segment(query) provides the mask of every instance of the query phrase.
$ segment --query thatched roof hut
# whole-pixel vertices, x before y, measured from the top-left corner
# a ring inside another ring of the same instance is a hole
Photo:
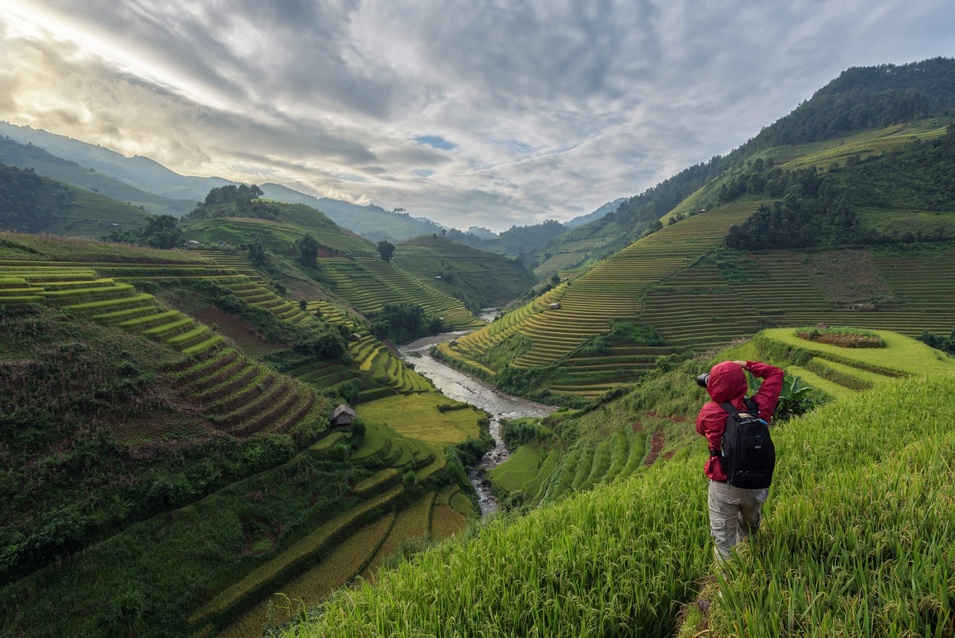
[[[331,427],[346,427],[352,425],[357,415],[349,406],[342,404],[335,408],[330,419]]]

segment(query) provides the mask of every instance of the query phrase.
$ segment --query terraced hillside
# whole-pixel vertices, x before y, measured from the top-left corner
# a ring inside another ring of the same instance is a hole
[[[669,343],[700,349],[741,336],[750,336],[762,327],[826,324],[892,330],[914,337],[925,331],[941,334],[950,332],[951,319],[955,314],[955,297],[944,293],[954,283],[955,247],[937,247],[883,254],[857,250],[843,251],[825,251],[811,255],[787,251],[725,257],[721,262],[725,269],[720,270],[712,260],[705,260],[648,294],[642,319],[654,326]]]
[[[187,217],[183,222],[187,233],[191,238],[216,246],[219,242],[236,247],[258,241],[267,249],[278,254],[294,258],[300,253],[295,245],[306,233],[313,236],[320,245],[349,254],[373,255],[376,251],[370,242],[339,227],[321,213],[304,205],[267,202],[275,207],[277,219],[267,219],[237,216],[193,220]]]
[[[438,290],[461,300],[472,309],[505,305],[518,298],[528,289],[534,286],[538,279],[520,261],[473,248],[444,237],[428,235],[402,242],[397,248],[393,263]]]
[[[167,310],[159,305],[151,294],[139,293],[132,284],[101,276],[95,263],[69,264],[49,262],[27,262],[5,261],[0,263],[0,298],[4,305],[23,305],[37,303],[52,306],[106,325],[114,325],[122,329],[139,333],[145,337],[163,342],[189,355],[205,352],[221,342],[221,336],[215,335],[206,327],[177,311]],[[140,266],[130,266],[137,274],[145,269]],[[170,269],[168,265],[161,265],[162,270]],[[233,275],[225,274],[226,279],[231,279]]]
[[[386,304],[412,303],[420,306],[428,317],[440,317],[452,330],[480,326],[481,322],[457,299],[435,288],[392,264],[387,263],[376,257],[356,257],[352,258],[327,258],[319,260],[319,267],[335,281],[334,293],[346,301],[360,314],[370,314],[380,311]]]
[[[553,387],[557,391],[596,395],[621,382],[631,380],[645,368],[634,368],[633,363],[646,361],[649,365],[658,354],[673,352],[675,348],[646,350],[639,344],[632,344],[637,349],[624,347],[596,357],[585,353],[573,354],[586,340],[609,333],[613,320],[640,319],[644,306],[644,296],[655,286],[680,272],[719,244],[728,227],[750,216],[757,206],[756,202],[730,206],[692,217],[654,233],[598,264],[582,275],[509,315],[507,324],[510,334],[518,333],[531,340],[531,347],[512,363],[515,368],[549,367],[558,363],[568,376]],[[499,328],[492,334],[493,325],[458,340],[458,348],[443,348],[449,356],[480,363],[482,356],[504,331]]]
[[[222,336],[180,311],[167,309],[151,294],[138,292],[127,280],[143,283],[173,280],[181,282],[196,278],[244,291],[251,288],[263,290],[244,276],[227,271],[216,274],[209,266],[121,264],[74,264],[50,262],[20,262],[0,261],[0,305],[39,304],[59,309],[70,315],[166,344],[188,357],[165,371],[182,394],[198,406],[216,431],[242,438],[258,434],[291,432],[304,423],[321,419],[313,388],[287,377],[225,345]],[[277,305],[264,306],[287,321],[300,321],[304,315],[295,305],[293,317]],[[117,275],[116,279],[96,276],[104,273]]]
[[[523,501],[533,504],[554,502],[575,493],[586,491],[600,484],[626,478],[654,464],[663,456],[669,457],[692,444],[695,433],[692,421],[685,417],[672,414],[666,417],[643,417],[629,428],[619,429],[606,436],[582,438],[566,451],[538,443],[523,445],[512,452],[510,458],[490,473],[489,477],[503,500],[519,493]],[[877,387],[895,382],[902,378],[926,374],[955,372],[955,359],[932,351],[928,346],[895,332],[879,330],[875,332],[886,344],[884,348],[849,348],[813,342],[797,337],[792,328],[776,328],[760,331],[741,353],[729,352],[721,356],[763,360],[784,368],[788,376],[796,376],[811,387],[818,398],[825,401],[846,399]],[[707,369],[710,363],[699,363],[699,369]]]
[[[189,623],[195,630],[208,631],[218,627],[217,635],[241,637],[257,633],[268,622],[285,622],[298,611],[284,603],[290,599],[313,605],[356,576],[373,577],[374,571],[402,543],[414,538],[420,542],[460,532],[476,514],[472,501],[464,497],[457,485],[440,485],[429,479],[444,468],[447,462],[442,451],[419,441],[405,438],[383,426],[370,426],[365,435],[364,443],[350,453],[349,462],[379,469],[354,485],[351,491],[355,505],[315,528],[301,539],[259,566],[242,579],[206,596],[207,601],[190,612]],[[348,439],[347,433],[339,430],[331,433],[310,448],[309,453],[318,458],[326,456]],[[413,476],[418,489],[410,490],[408,476]]]
[[[232,267],[248,275],[248,279],[239,278],[225,284],[237,297],[255,306],[268,310],[284,321],[295,323],[310,320],[317,312],[330,323],[344,327],[352,337],[348,344],[348,351],[354,365],[345,365],[341,362],[304,360],[299,364],[286,369],[287,374],[320,389],[337,390],[346,385],[354,384],[358,390],[356,401],[365,402],[388,396],[417,392],[436,392],[433,385],[401,360],[397,353],[369,333],[365,322],[352,314],[342,304],[326,299],[307,302],[304,308],[277,295],[263,285],[262,278],[242,254],[218,250],[192,251],[226,267]]]
[[[229,632],[244,636],[262,629],[275,591],[289,591],[315,602],[357,574],[372,575],[388,554],[413,537],[442,538],[462,530],[477,513],[460,461],[448,459],[444,447],[479,436],[482,414],[446,399],[380,342],[366,335],[361,320],[329,300],[293,304],[263,285],[260,279],[188,252],[125,248],[82,243],[4,234],[0,261],[0,310],[5,328],[0,368],[5,389],[0,444],[10,464],[2,482],[5,560],[0,576],[0,608],[14,611],[0,619],[0,632],[20,635],[125,633],[124,609],[134,609],[137,626],[159,636]],[[206,310],[221,293],[230,298],[229,308],[241,306],[296,330],[336,323],[364,334],[348,344],[352,359],[322,360],[273,343],[267,365],[230,337],[244,321],[221,313],[222,326],[198,322],[188,313]],[[396,414],[350,428],[331,429],[328,421],[339,387],[356,383],[358,403],[373,405],[376,398],[410,397],[417,418],[410,424]],[[291,374],[278,373],[278,361],[301,361]],[[126,607],[110,605],[119,590]],[[176,300],[176,310],[159,299]],[[54,604],[62,614],[45,613]]]
[[[575,277],[559,295],[559,308],[537,301],[508,322],[511,343],[491,337],[489,327],[442,349],[443,355],[488,375],[509,369],[507,384],[514,378],[534,378],[539,387],[511,388],[526,392],[552,392],[591,399],[648,371],[660,355],[711,349],[768,327],[821,323],[897,330],[914,337],[924,331],[949,334],[953,307],[950,293],[955,213],[945,205],[952,193],[942,184],[952,144],[946,120],[929,119],[797,146],[764,148],[705,184],[661,219],[659,229]],[[736,225],[736,238],[746,234],[758,250],[730,252],[723,248],[728,229]],[[840,231],[834,224],[834,191],[852,204],[840,204],[850,226]],[[781,246],[771,250],[757,240],[760,232]],[[904,163],[906,173],[892,174],[891,158]],[[797,245],[811,248],[795,252],[787,242],[801,232]],[[941,177],[925,182],[924,171],[939,170]],[[507,362],[497,355],[504,349],[515,356]],[[748,219],[765,203],[757,224]],[[935,163],[919,171],[920,162]],[[866,190],[851,188],[858,180]]]

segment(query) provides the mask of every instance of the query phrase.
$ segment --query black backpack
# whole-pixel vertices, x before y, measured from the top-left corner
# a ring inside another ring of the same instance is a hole
[[[740,488],[757,489],[770,487],[775,463],[775,448],[771,438],[767,422],[758,416],[758,407],[753,399],[744,399],[746,410],[743,414],[730,403],[720,403],[721,407],[728,413],[722,445],[722,465],[729,484]]]

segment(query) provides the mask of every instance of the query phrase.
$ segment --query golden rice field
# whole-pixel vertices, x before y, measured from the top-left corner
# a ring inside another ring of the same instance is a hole
[[[435,445],[454,445],[467,439],[480,437],[478,422],[484,416],[482,412],[466,404],[461,404],[434,393],[421,393],[387,397],[357,406],[356,411],[359,417],[367,421],[387,423],[401,435]],[[446,406],[452,408],[441,410]]]

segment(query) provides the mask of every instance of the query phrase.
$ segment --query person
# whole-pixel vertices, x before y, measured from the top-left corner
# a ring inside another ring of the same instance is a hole
[[[748,489],[729,485],[721,460],[722,439],[728,414],[720,404],[728,402],[742,412],[747,412],[744,399],[748,385],[744,370],[763,380],[760,389],[752,398],[758,407],[758,417],[770,422],[776,407],[782,387],[784,373],[781,369],[761,362],[745,361],[725,361],[714,365],[705,381],[707,393],[712,400],[703,405],[696,420],[696,431],[707,439],[710,455],[703,471],[708,478],[708,504],[711,533],[715,542],[714,553],[718,562],[729,559],[733,546],[758,530],[761,516],[761,508],[768,496],[768,489]]]

